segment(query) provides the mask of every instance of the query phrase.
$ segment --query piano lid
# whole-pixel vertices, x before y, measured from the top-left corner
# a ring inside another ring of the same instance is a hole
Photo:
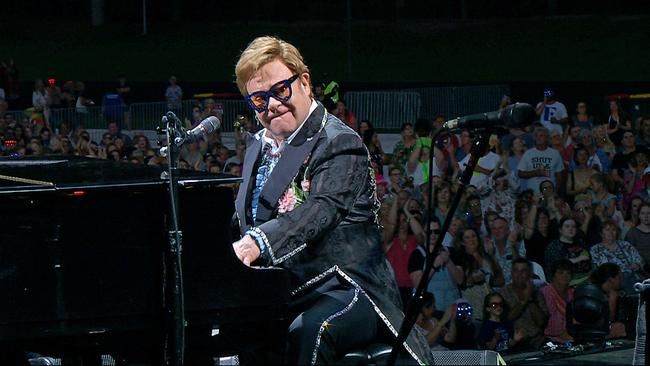
[[[75,156],[29,156],[25,157],[0,157],[0,194],[21,191],[63,190],[84,188],[127,186],[163,184],[167,182],[162,178],[164,171],[162,167],[142,165],[126,162],[120,162]],[[241,182],[241,178],[225,174],[218,175],[186,170],[179,170],[179,184],[219,183],[224,184]]]

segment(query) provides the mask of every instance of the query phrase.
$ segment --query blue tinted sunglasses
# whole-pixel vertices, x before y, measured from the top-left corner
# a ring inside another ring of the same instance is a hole
[[[288,101],[292,95],[292,90],[291,85],[300,75],[295,74],[290,78],[279,82],[275,84],[267,91],[258,91],[245,96],[244,98],[250,108],[260,113],[262,113],[268,109],[270,97],[271,97],[283,103]]]

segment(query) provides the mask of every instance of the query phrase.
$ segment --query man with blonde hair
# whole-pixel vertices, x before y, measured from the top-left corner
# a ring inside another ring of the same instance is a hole
[[[242,175],[243,179],[236,201],[236,213],[240,228],[241,239],[232,244],[235,254],[246,265],[275,266],[284,268],[290,272],[292,280],[287,359],[288,364],[335,364],[342,355],[354,348],[364,347],[386,335],[383,342],[392,342],[402,322],[401,303],[394,276],[381,249],[381,233],[377,216],[379,205],[367,150],[356,133],[331,114],[312,97],[310,72],[297,48],[276,37],[259,37],[252,41],[242,53],[236,67],[237,86],[263,128],[249,139]],[[426,343],[419,334],[412,333],[404,345],[409,362],[427,363]]]

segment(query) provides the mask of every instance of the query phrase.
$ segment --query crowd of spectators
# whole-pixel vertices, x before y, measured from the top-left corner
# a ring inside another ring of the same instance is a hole
[[[59,122],[55,132],[45,125],[31,123],[27,117],[17,122],[10,113],[0,117],[0,135],[2,139],[0,146],[0,156],[42,156],[49,155],[72,156],[82,156],[107,160],[159,166],[167,166],[167,157],[161,155],[156,141],[153,145],[146,133],[128,134],[122,131],[117,122],[109,122],[99,141],[93,140],[90,132],[81,124],[77,124],[72,129],[66,121]],[[219,133],[214,133],[207,139],[187,144],[182,147],[179,154],[178,168],[213,173],[227,173],[240,176],[246,144],[238,132],[234,151],[229,150],[223,142]],[[250,125],[247,112],[240,112],[237,118],[245,125]],[[199,111],[198,121],[203,115],[201,106],[195,106]],[[189,119],[185,119],[186,126],[190,127],[195,124]]]
[[[84,83],[69,81],[60,86],[52,79],[45,82],[41,79],[35,80],[30,107],[18,114],[9,112],[9,103],[17,98],[10,98],[13,88],[6,93],[4,89],[0,87],[0,156],[39,156],[48,155],[83,156],[116,161],[127,161],[132,163],[163,166],[167,165],[167,159],[159,153],[158,144],[148,141],[152,134],[135,131],[122,131],[122,127],[128,119],[129,104],[133,102],[131,95],[132,89],[125,76],[120,76],[113,90],[106,93],[117,95],[124,112],[106,119],[106,129],[100,138],[93,139],[93,135],[82,122],[65,120],[52,121],[50,111],[59,108],[70,108],[81,114],[96,102],[86,96]],[[240,111],[236,116],[235,147],[230,151],[225,145],[219,133],[211,134],[208,139],[182,146],[177,163],[179,168],[214,173],[228,173],[240,176],[245,149],[244,132],[255,132],[256,126],[250,122],[250,114],[246,111]],[[169,85],[160,96],[164,99],[169,110],[175,111],[183,120],[184,127],[189,130],[211,115],[223,118],[223,111],[218,108],[215,99],[207,98],[197,103],[185,117],[181,108],[183,93],[175,76],[170,76]],[[0,86],[12,86],[11,80],[1,80]],[[2,76],[6,76],[8,67],[4,62]]]
[[[319,84],[314,93],[332,112],[357,132],[367,146],[381,204],[379,217],[384,230],[383,248],[396,276],[405,307],[422,277],[425,258],[440,235],[444,246],[435,259],[417,326],[426,334],[432,349],[489,349],[504,352],[538,349],[548,340],[563,342],[573,340],[566,326],[566,307],[572,301],[575,286],[590,282],[600,287],[612,306],[610,313],[610,338],[626,335],[617,304],[620,298],[634,294],[632,283],[646,277],[650,255],[650,149],[650,115],[632,120],[616,100],[611,102],[608,116],[599,119],[589,113],[584,102],[577,103],[575,114],[570,114],[550,89],[543,92],[543,99],[536,107],[537,119],[532,126],[496,131],[489,139],[489,153],[481,157],[457,208],[453,211],[450,229],[443,234],[440,229],[451,210],[452,198],[460,188],[459,177],[464,172],[477,131],[466,130],[432,139],[431,132],[445,121],[443,116],[403,123],[400,139],[388,154],[370,120],[359,121],[338,96],[335,103]],[[117,122],[110,121],[100,141],[93,141],[81,124],[72,128],[63,120],[54,132],[47,123],[48,92],[43,82],[35,82],[34,107],[44,118],[14,120],[11,114],[0,115],[0,135],[4,136],[4,155],[76,155],[162,166],[167,163],[144,134],[126,135]],[[179,159],[179,168],[216,173],[240,174],[246,148],[245,136],[258,128],[247,111],[240,111],[235,119],[235,150],[224,145],[219,132],[183,147]],[[211,114],[221,117],[210,99],[194,107],[184,122],[189,129]],[[173,76],[165,95],[171,109],[178,108],[182,92]],[[117,91],[128,95],[129,87],[123,78]],[[426,238],[426,224],[431,226],[431,238]],[[510,103],[510,98],[503,98],[502,109]],[[70,103],[62,93],[59,103]],[[433,184],[433,192],[427,190],[429,179]],[[433,156],[433,169],[429,169],[429,157]]]
[[[433,349],[444,347],[453,349],[478,348],[509,352],[540,349],[547,341],[562,343],[575,340],[567,329],[566,309],[572,300],[575,286],[591,283],[599,286],[611,305],[609,337],[621,337],[627,334],[621,315],[621,299],[635,295],[633,284],[647,276],[650,251],[650,170],[649,166],[650,116],[631,118],[616,100],[609,103],[609,115],[599,119],[589,113],[585,102],[579,102],[572,116],[551,90],[545,90],[542,101],[536,105],[537,119],[532,126],[494,131],[489,140],[489,151],[479,161],[457,209],[453,212],[450,230],[444,234],[443,248],[435,260],[418,326],[426,333]],[[464,172],[476,133],[486,132],[466,130],[454,135],[442,135],[433,141],[430,132],[439,127],[444,118],[402,124],[400,141],[396,143],[391,154],[386,154],[375,137],[371,123],[362,135],[370,153],[382,206],[380,217],[385,229],[385,249],[406,303],[421,277],[425,253],[425,222],[430,221],[433,242],[440,234],[440,227],[449,213],[451,199],[460,187],[458,176]],[[473,309],[470,321],[456,313],[467,304]],[[350,116],[342,104],[332,109],[342,117]],[[361,130],[354,120],[347,118],[346,123]],[[433,169],[429,172],[429,159],[433,153]],[[433,181],[433,192],[428,191],[428,179]],[[503,109],[511,102],[504,98]]]

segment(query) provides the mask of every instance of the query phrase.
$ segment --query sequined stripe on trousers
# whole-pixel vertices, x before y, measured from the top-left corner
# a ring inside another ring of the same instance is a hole
[[[365,296],[371,304],[375,311],[393,335],[397,337],[398,333],[397,329],[393,325],[386,316],[360,285],[344,272],[336,265],[309,280],[291,292],[292,297],[319,282],[327,276],[335,272],[339,274],[344,279],[353,286]],[[424,366],[426,363],[418,357],[416,353],[411,348],[406,341],[402,344],[406,350],[417,363]]]
[[[320,326],[316,340],[314,349],[312,354],[311,365],[315,365],[317,358],[318,348],[319,348],[322,336],[322,334],[332,320],[349,312],[354,305],[358,300],[359,289],[355,288],[355,293],[353,298],[349,304],[345,308],[326,318],[324,322]]]

